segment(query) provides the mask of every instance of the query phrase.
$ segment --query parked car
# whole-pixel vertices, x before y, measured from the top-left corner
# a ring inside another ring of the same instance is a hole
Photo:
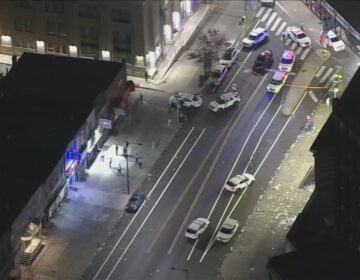
[[[259,74],[264,74],[268,71],[266,70],[269,69],[272,67],[274,60],[273,56],[273,52],[270,50],[265,50],[258,55],[254,63],[253,70],[255,72]]]
[[[268,7],[274,7],[275,3],[275,0],[262,0],[260,1],[261,5],[261,6]]]
[[[334,31],[331,30],[326,33],[326,42],[329,47],[330,47],[336,52],[345,50],[345,43],[336,35]]]
[[[257,28],[251,31],[247,37],[242,40],[244,47],[249,48],[255,48],[265,43],[269,40],[269,34],[266,28],[261,27],[257,27]]]
[[[190,225],[187,228],[185,232],[185,236],[191,239],[197,239],[201,233],[205,232],[205,231],[210,223],[208,219],[200,217],[192,221]]]
[[[255,180],[255,177],[252,175],[248,173],[244,173],[241,175],[237,175],[229,179],[225,184],[224,188],[231,192],[236,192],[240,189],[243,189],[250,186],[254,184]]]
[[[284,50],[283,54],[282,54],[279,66],[279,70],[289,72],[292,70],[295,60],[295,52],[291,50]]]
[[[209,104],[209,109],[214,112],[217,112],[222,110],[228,107],[236,105],[241,100],[239,95],[237,91],[233,91],[226,93],[222,94]]]
[[[172,107],[176,107],[177,105],[178,104],[183,107],[192,108],[197,108],[201,106],[203,102],[202,98],[201,97],[190,94],[183,94],[179,92],[179,93],[174,95],[170,97],[169,102],[169,106]]]
[[[220,64],[225,66],[229,68],[236,62],[238,54],[239,54],[239,49],[235,48],[228,48],[225,52],[220,61]]]
[[[133,193],[133,194],[130,198],[126,207],[126,212],[130,213],[134,213],[138,211],[146,198],[146,195],[144,191],[138,190]]]
[[[311,39],[305,34],[301,28],[294,26],[290,26],[292,27],[288,27],[286,33],[289,38],[299,44],[300,47],[306,47],[311,45]]]
[[[229,242],[231,239],[235,234],[239,226],[239,222],[236,220],[231,218],[227,218],[217,233],[216,238],[216,240],[223,242]]]
[[[220,65],[216,65],[211,72],[211,82],[215,85],[220,85],[225,78],[228,72],[228,68],[226,66],[219,64]]]
[[[289,74],[288,72],[280,71],[276,71],[272,77],[267,87],[267,91],[275,93],[279,93],[281,89],[285,83],[287,79]]]

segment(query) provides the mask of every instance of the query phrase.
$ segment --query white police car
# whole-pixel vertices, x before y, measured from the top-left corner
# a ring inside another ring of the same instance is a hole
[[[209,104],[209,109],[214,112],[217,112],[222,110],[228,107],[236,105],[241,100],[239,95],[237,91],[232,91],[230,92],[229,92],[222,94]]]
[[[333,49],[336,52],[345,50],[345,43],[336,35],[334,31],[331,30],[327,32],[326,37],[327,42],[326,40],[327,45]]]
[[[282,54],[279,66],[279,70],[289,72],[291,71],[295,61],[295,52],[291,50],[284,50],[283,54]]]
[[[292,27],[288,27],[286,32],[288,37],[292,40],[298,43],[300,47],[306,47],[311,45],[311,39],[299,28],[295,26],[290,26]]]
[[[267,42],[269,38],[269,35],[268,30],[262,27],[257,27],[257,28],[251,31],[248,36],[242,40],[244,47],[248,48],[252,48],[260,46],[262,44]]]
[[[287,79],[289,73],[287,72],[280,71],[276,71],[273,76],[267,87],[267,91],[274,93],[279,93],[281,89],[285,83]]]

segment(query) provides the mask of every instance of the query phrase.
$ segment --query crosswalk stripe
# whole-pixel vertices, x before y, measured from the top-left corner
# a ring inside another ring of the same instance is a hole
[[[325,85],[325,87],[330,87],[331,84],[334,80],[336,76],[336,73],[334,73],[328,80]]]
[[[296,42],[293,42],[290,47],[291,50],[294,50],[296,48],[297,44]]]
[[[296,55],[298,56],[302,50],[302,48],[300,47],[298,48],[297,49],[295,52]]]
[[[321,67],[317,73],[316,73],[315,77],[318,78],[322,75],[326,68],[326,66],[321,66]]]
[[[279,28],[277,32],[276,33],[277,36],[280,35],[280,34],[285,26],[287,25],[287,22],[282,22],[282,23]]]
[[[272,10],[270,9],[268,9],[264,15],[261,20],[261,22],[263,22],[267,19],[270,14]]]
[[[283,18],[277,18],[274,24],[271,28],[270,31],[274,31],[275,30],[277,26],[280,22],[282,19]]]
[[[277,14],[277,12],[276,12],[272,13],[272,14],[268,21],[267,20],[266,26],[268,26],[268,28],[276,16]]]
[[[261,15],[265,9],[265,7],[261,7],[259,11],[257,13],[255,17],[257,18],[261,16]]]
[[[310,46],[308,47],[307,47],[303,53],[300,58],[300,60],[304,60],[308,53],[310,52],[311,46]]]
[[[325,74],[326,75],[322,76],[321,81],[320,79],[319,83],[324,83],[328,77],[332,72],[334,69],[335,68],[329,68]]]
[[[308,93],[309,95],[316,104],[319,100],[317,99],[319,98],[317,98],[312,90],[309,90]]]

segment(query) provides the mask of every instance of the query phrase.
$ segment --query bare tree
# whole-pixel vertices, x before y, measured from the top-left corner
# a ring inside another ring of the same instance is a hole
[[[192,59],[196,59],[196,62],[203,63],[204,67],[204,75],[206,76],[208,72],[211,68],[214,62],[217,62],[219,59],[219,51],[224,47],[230,46],[230,43],[227,41],[226,36],[217,29],[213,28],[215,29],[210,29],[204,34],[198,37],[199,46],[196,50],[188,55],[188,58]]]

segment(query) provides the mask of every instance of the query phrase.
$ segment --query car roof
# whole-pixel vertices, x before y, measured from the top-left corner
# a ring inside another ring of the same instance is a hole
[[[225,53],[232,53],[233,52],[235,48],[228,48]]]
[[[266,29],[262,27],[257,27],[256,29],[252,30],[250,34],[252,35],[256,34],[254,35],[257,35],[265,31],[266,31]]]
[[[276,71],[273,76],[272,79],[273,80],[275,80],[280,81],[284,79],[287,74],[288,73],[286,73],[282,71]]]
[[[294,51],[290,50],[284,50],[283,55],[282,53],[282,58],[289,59],[293,58],[295,55]]]
[[[223,65],[217,64],[219,65],[216,65],[213,69],[213,71],[221,71],[225,68],[227,68]]]

